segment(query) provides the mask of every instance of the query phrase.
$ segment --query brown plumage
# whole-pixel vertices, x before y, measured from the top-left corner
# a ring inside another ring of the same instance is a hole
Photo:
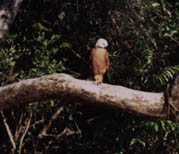
[[[91,57],[92,65],[94,76],[94,78],[97,83],[98,84],[103,82],[103,77],[107,70],[109,70],[110,63],[109,58],[109,54],[107,50],[103,48],[97,47],[93,49],[92,48]]]

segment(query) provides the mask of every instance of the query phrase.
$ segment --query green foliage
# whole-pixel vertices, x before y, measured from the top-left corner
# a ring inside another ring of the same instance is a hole
[[[143,146],[144,148],[145,146],[145,142],[138,138],[133,138],[130,143],[130,146],[135,146],[137,143]]]
[[[168,82],[172,80],[175,74],[178,74],[179,70],[177,49],[179,44],[178,36],[179,32],[179,27],[177,26],[179,22],[179,18],[178,14],[179,10],[177,7],[177,3],[171,3],[167,1],[161,1],[161,4],[151,0],[143,2],[140,10],[131,9],[131,4],[128,4],[127,9],[120,8],[116,12],[116,10],[111,13],[111,23],[109,26],[113,27],[108,35],[113,44],[113,49],[112,57],[115,65],[117,60],[116,69],[111,72],[113,74],[113,78],[120,78],[119,84],[124,83],[123,78],[123,74],[130,77],[129,82],[125,82],[124,85],[136,88],[137,89],[141,89],[152,91],[160,91]],[[122,13],[123,10],[126,13]],[[120,72],[116,71],[120,69]]]
[[[94,1],[90,0],[78,1],[63,0],[45,1],[42,0],[38,1],[24,1],[9,36],[0,42],[0,84],[6,86],[10,69],[13,69],[13,73],[17,75],[16,79],[21,80],[53,73],[67,73],[81,79],[91,78],[90,62],[89,58],[90,52],[93,47],[96,40],[100,37],[106,38],[109,42],[109,48],[111,64],[110,71],[106,74],[105,82],[118,85],[123,85],[135,89],[151,91],[163,91],[167,83],[169,83],[179,71],[178,55],[179,37],[179,4],[177,1],[161,0],[145,0],[139,5],[134,1],[118,1],[110,0],[104,1],[100,0]],[[73,105],[73,100],[70,102],[64,102],[60,100],[51,100],[38,103],[33,103],[28,106],[5,111],[5,114],[8,119],[8,123],[13,133],[18,131],[20,127],[24,129],[29,119],[29,113],[33,112],[31,125],[23,143],[23,150],[32,153],[102,153],[108,154],[149,153],[157,153],[162,154],[177,153],[179,150],[179,127],[178,123],[167,121],[154,121],[129,115],[126,113],[117,113],[92,107],[82,107]],[[0,127],[0,137],[5,139],[0,142],[0,153],[10,153],[12,148],[5,129],[2,124]],[[54,113],[63,106],[63,111],[52,124],[47,133],[50,134],[42,139],[37,138],[37,136],[49,121]],[[67,127],[69,131],[69,134],[59,137]],[[18,146],[20,140],[20,136],[16,141]],[[19,135],[24,133],[20,131]]]

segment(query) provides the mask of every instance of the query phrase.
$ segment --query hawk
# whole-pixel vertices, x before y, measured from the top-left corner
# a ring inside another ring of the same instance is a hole
[[[94,75],[94,79],[98,85],[99,84],[102,83],[104,78],[104,73],[105,75],[106,71],[108,71],[110,66],[109,55],[108,51],[105,49],[108,45],[108,43],[105,39],[102,38],[98,39],[95,45],[95,48],[92,49],[91,56],[90,56],[92,63],[92,67]]]

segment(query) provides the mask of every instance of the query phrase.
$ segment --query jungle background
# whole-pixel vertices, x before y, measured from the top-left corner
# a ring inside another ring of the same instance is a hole
[[[0,41],[0,84],[3,86],[25,79],[42,76],[47,74],[58,73],[67,73],[79,79],[92,80],[92,73],[90,59],[89,60],[90,52],[97,39],[102,37],[108,40],[109,44],[108,50],[110,54],[111,66],[110,70],[105,77],[105,82],[114,85],[120,85],[134,89],[145,91],[158,92],[163,91],[179,71],[179,1],[174,0],[97,0],[24,0],[9,34],[6,39]],[[16,153],[39,154],[53,154],[57,153],[76,154],[82,154],[86,153],[95,154],[179,154],[179,123],[161,120],[149,119],[110,109],[93,106],[79,105],[73,104],[73,100],[66,102],[62,100],[50,100],[10,109],[1,112],[0,119],[1,123],[0,128],[0,154]],[[10,140],[4,123],[7,123],[13,136],[15,148]],[[40,137],[38,136],[46,126],[47,134]],[[57,117],[53,115],[58,111]]]

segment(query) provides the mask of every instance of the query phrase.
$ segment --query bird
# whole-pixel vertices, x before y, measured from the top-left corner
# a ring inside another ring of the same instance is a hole
[[[103,38],[99,38],[96,43],[95,46],[96,47],[92,49],[90,57],[92,65],[93,72],[94,76],[94,79],[97,84],[97,85],[103,83],[104,78],[104,74],[109,70],[110,65],[109,54],[106,48],[108,45],[108,41]]]

